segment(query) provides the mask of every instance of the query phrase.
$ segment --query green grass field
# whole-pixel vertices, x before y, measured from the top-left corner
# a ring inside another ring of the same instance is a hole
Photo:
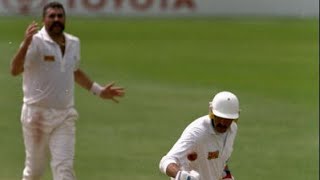
[[[81,115],[77,125],[77,136],[75,170],[79,180],[160,180],[169,179],[158,171],[159,160],[171,147],[188,123],[207,113],[208,103],[214,94],[222,90],[229,90],[238,95],[242,109],[234,152],[229,166],[237,180],[319,180],[319,41],[318,19],[163,19],[84,19],[69,17],[67,24],[67,31],[80,37],[82,45],[82,68],[96,81],[102,84],[115,80],[117,84],[125,87],[127,92],[126,97],[121,100],[120,104],[101,100],[77,86],[76,91],[76,107]],[[0,20],[1,27],[0,46],[0,82],[1,86],[0,103],[1,110],[0,133],[0,180],[14,180],[21,179],[24,160],[24,150],[19,117],[22,99],[21,77],[11,77],[9,73],[10,60],[23,37],[25,29],[32,18],[2,18]],[[49,165],[44,180],[51,180]]]

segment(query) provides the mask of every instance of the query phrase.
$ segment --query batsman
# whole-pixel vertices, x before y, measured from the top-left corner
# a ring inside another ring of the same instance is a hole
[[[181,136],[168,153],[164,156],[162,158],[159,165],[160,171],[175,180],[235,180],[228,167],[227,162],[231,155],[232,154],[234,141],[236,136],[238,127],[236,123],[239,117],[239,101],[236,95],[227,91],[223,91],[218,93],[217,93],[209,104],[209,114],[198,118],[188,125],[183,132]]]

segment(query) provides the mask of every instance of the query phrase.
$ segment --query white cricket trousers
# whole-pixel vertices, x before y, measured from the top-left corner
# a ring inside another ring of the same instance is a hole
[[[25,167],[23,171],[23,176],[22,180],[40,180],[44,173],[48,158],[51,157],[50,162],[53,178],[53,180],[76,180],[73,168],[75,137],[75,121],[78,117],[77,111],[73,108],[61,110],[23,104],[21,118],[26,157],[25,160]]]

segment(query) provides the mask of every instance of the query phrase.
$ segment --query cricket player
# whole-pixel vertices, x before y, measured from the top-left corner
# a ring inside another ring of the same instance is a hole
[[[11,62],[11,74],[15,76],[23,74],[23,102],[21,119],[26,156],[25,161],[25,167],[23,171],[23,180],[40,180],[45,171],[47,157],[47,153],[50,153],[51,167],[54,180],[76,180],[73,168],[75,137],[75,122],[78,117],[78,113],[74,107],[74,81],[82,87],[90,91],[94,94],[104,99],[108,99],[118,102],[117,97],[122,97],[125,93],[123,88],[114,86],[114,82],[102,87],[97,83],[92,81],[79,67],[80,55],[80,43],[78,38],[70,34],[64,32],[66,16],[64,8],[62,4],[58,2],[50,2],[44,6],[42,21],[44,25],[39,32],[37,23],[33,22],[26,28],[24,40]]]
[[[237,126],[236,122],[239,117],[239,102],[237,97],[232,92],[223,91],[216,94],[211,102],[209,102],[209,114],[201,117],[197,119],[187,126],[181,136],[171,149],[161,160],[159,166],[161,172],[176,180],[235,180],[228,168],[227,162],[231,155],[233,150],[233,146],[237,131]]]

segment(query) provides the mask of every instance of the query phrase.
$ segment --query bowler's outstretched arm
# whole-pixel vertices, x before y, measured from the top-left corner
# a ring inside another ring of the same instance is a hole
[[[101,86],[98,84],[92,81],[81,69],[77,69],[74,73],[75,81],[82,87],[92,92],[100,97],[104,99],[110,99],[115,102],[118,103],[119,101],[114,97],[120,97],[124,96],[125,93],[124,88],[115,86],[113,85],[116,83],[112,82],[110,83],[105,86]]]

